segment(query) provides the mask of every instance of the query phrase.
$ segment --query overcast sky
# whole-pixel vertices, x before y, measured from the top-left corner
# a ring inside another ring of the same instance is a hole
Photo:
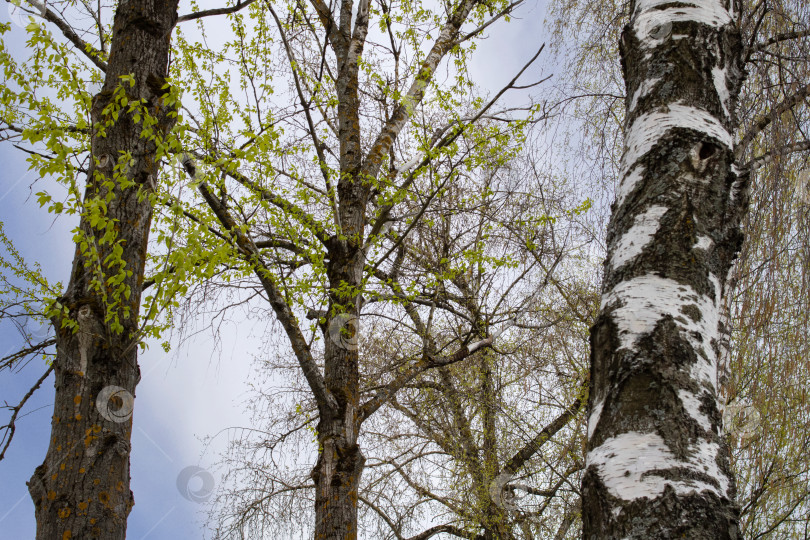
[[[222,352],[212,350],[212,339],[205,332],[167,355],[155,344],[139,357],[142,379],[137,389],[133,423],[131,471],[135,505],[129,518],[128,535],[129,540],[202,538],[203,504],[190,500],[202,487],[203,477],[210,473],[215,482],[219,480],[213,467],[217,454],[228,441],[228,427],[250,425],[242,404],[249,396],[246,383],[251,373],[253,352],[259,349],[260,340],[251,330],[251,324],[231,324],[223,334]],[[69,231],[75,224],[64,218],[56,221],[38,206],[32,194],[43,189],[42,182],[30,187],[35,177],[27,171],[22,154],[8,145],[0,145],[0,217],[7,233],[29,262],[39,261],[49,280],[67,282],[73,251]],[[36,467],[42,463],[47,447],[54,389],[52,375],[25,408],[28,414],[19,421],[14,441],[0,467],[0,540],[34,538],[34,507],[25,485]],[[490,38],[480,45],[473,58],[472,73],[481,86],[497,91],[533,55],[543,40],[544,1],[523,6],[517,14],[521,19],[506,25],[494,25]],[[12,377],[6,372],[0,376],[0,399],[15,404],[44,370],[39,359]],[[10,325],[2,324],[0,328],[0,358],[19,348],[22,340]],[[25,38],[23,29],[15,26],[4,38],[10,49]],[[6,6],[0,7],[0,21],[6,22],[12,19]],[[203,471],[184,484],[182,479],[201,469],[187,469],[199,466]],[[219,434],[208,448],[201,440]],[[213,7],[215,2],[200,2],[200,8]],[[188,12],[188,2],[181,2],[181,13]]]

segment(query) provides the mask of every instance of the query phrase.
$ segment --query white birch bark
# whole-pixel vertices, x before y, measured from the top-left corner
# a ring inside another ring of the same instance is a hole
[[[735,9],[730,0],[696,0],[675,3],[662,0],[638,0],[631,4],[631,19],[622,36],[621,51],[627,91],[627,125],[620,186],[608,231],[608,251],[600,315],[591,332],[592,356],[586,471],[583,481],[583,538],[737,538],[739,534],[734,481],[723,441],[717,391],[720,313],[728,272],[742,241],[739,224],[747,205],[746,178],[736,173],[733,150],[734,108],[741,82],[742,46],[735,22]]]

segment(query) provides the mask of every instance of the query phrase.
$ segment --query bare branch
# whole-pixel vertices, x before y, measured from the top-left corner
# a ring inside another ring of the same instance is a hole
[[[180,16],[177,20],[177,24],[184,22],[211,16],[228,14],[237,12],[252,4],[255,0],[247,0],[243,2],[239,1],[233,6],[225,8],[219,8],[201,11]]]
[[[456,352],[450,355],[439,357],[425,356],[409,370],[396,378],[372,398],[360,407],[359,418],[361,423],[388,401],[399,390],[409,383],[420,374],[430,369],[452,365],[465,359],[480,349],[491,346],[494,338],[489,337],[473,343],[461,346]]]
[[[0,429],[6,429],[6,432],[3,437],[6,440],[0,453],[0,462],[3,459],[6,452],[10,445],[16,430],[16,420],[20,411],[28,400],[50,374],[54,368],[53,363],[29,390],[19,403],[15,406],[9,407],[13,412],[8,424],[4,426],[0,427]]]
[[[767,127],[775,120],[784,113],[792,109],[804,100],[810,93],[810,84],[801,87],[792,95],[773,107],[769,112],[753,123],[751,129],[746,133],[738,144],[735,149],[735,154],[737,158],[741,157],[751,142]]]
[[[766,48],[771,45],[785,41],[810,37],[810,30],[806,30],[802,31],[796,31],[780,34],[769,39],[761,43],[756,44],[753,48],[754,51],[759,51]]]

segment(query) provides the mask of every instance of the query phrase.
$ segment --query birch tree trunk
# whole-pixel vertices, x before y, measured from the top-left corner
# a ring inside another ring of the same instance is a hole
[[[55,318],[57,355],[54,362],[56,392],[50,444],[43,464],[37,468],[27,486],[35,504],[37,539],[125,539],[127,517],[135,501],[130,490],[129,462],[133,399],[140,373],[137,361],[138,319],[148,236],[152,214],[148,195],[154,188],[159,166],[157,143],[173,126],[171,111],[164,100],[171,32],[176,20],[177,0],[131,0],[120,3],[115,14],[109,62],[101,65],[106,71],[105,83],[92,105],[91,159],[74,261],[67,291],[58,301],[69,310],[70,325],[63,326],[61,318]],[[146,116],[137,119],[129,107],[122,105],[122,91],[130,103],[141,99],[148,116],[157,121],[150,131],[145,128]]]
[[[720,312],[728,274],[742,241],[739,225],[747,206],[747,177],[735,167],[732,146],[736,123],[734,111],[742,79],[742,43],[735,23],[738,11],[732,0],[698,0],[670,4],[659,0],[638,0],[630,4],[631,19],[620,40],[627,95],[626,135],[620,185],[608,230],[608,247],[600,315],[591,332],[591,381],[586,468],[582,486],[584,538],[665,538],[724,539],[739,538],[735,487],[723,438],[718,400],[718,354],[722,331]]]

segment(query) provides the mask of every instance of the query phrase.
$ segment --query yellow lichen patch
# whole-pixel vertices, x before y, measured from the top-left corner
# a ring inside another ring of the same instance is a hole
[[[100,479],[96,478],[95,480],[94,478],[94,482],[93,480],[94,485],[98,485],[100,483]]]
[[[85,438],[84,441],[85,447],[88,448],[92,444],[93,440],[97,439],[97,437],[93,435],[88,434]]]
[[[50,500],[54,500],[56,496],[56,493],[53,491],[49,491],[47,495],[47,498]]]
[[[101,491],[98,496],[99,500],[102,504],[107,505],[109,502],[109,494],[106,492]]]
[[[54,481],[55,481],[58,475],[58,473],[54,473],[51,478],[53,482]]]
[[[97,424],[92,426],[93,432],[97,433],[101,432],[101,428],[102,429],[100,425]]]
[[[60,463],[60,470],[65,470],[66,465],[64,464],[66,463],[62,463],[61,465]]]
[[[74,398],[74,404],[78,404],[77,405],[81,403],[82,397],[81,395],[76,395]]]
[[[96,518],[90,518],[90,520],[89,521],[91,525],[96,523]]]
[[[66,530],[63,534],[62,536],[62,540],[69,540],[72,538],[72,534],[70,530]]]
[[[123,491],[124,486],[123,481],[119,481],[116,486],[117,491]]]
[[[86,510],[88,506],[88,503],[86,502],[82,501],[78,503],[78,509],[81,510]]]
[[[61,519],[66,519],[70,514],[70,508],[65,507],[67,508],[63,508],[58,511],[58,514]]]
[[[74,420],[80,421],[82,419],[82,415],[80,414],[76,414],[74,418],[76,419]]]
[[[79,473],[84,474],[86,471],[87,470],[83,467],[79,469]]]

